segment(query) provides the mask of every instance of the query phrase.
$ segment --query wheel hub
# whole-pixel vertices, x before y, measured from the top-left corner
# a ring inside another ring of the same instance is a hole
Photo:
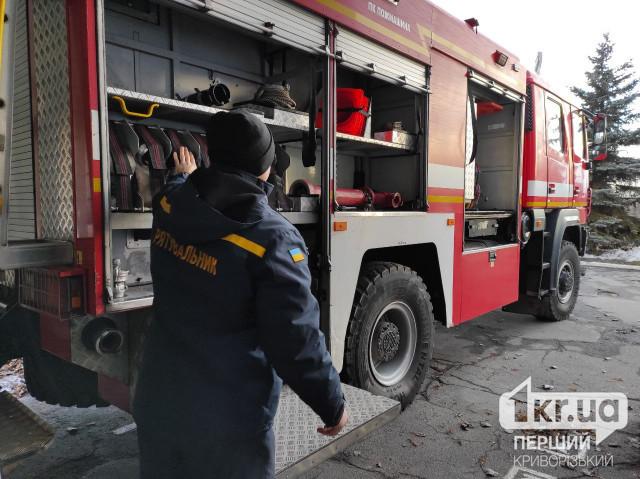
[[[411,309],[406,303],[397,300],[391,302],[380,311],[373,325],[369,340],[369,361],[372,372],[376,380],[384,386],[391,386],[400,382],[410,369],[416,349],[418,336],[416,319]]]
[[[567,261],[561,266],[558,282],[558,298],[561,303],[566,303],[571,298],[574,286],[574,273],[572,264]]]
[[[395,357],[399,349],[400,341],[400,333],[398,327],[394,324],[390,322],[385,322],[381,327],[379,337],[377,343],[377,348],[379,356],[382,361],[389,361]]]

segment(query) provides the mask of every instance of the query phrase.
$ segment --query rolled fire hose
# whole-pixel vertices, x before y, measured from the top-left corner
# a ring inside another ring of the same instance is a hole
[[[385,192],[374,192],[371,188],[365,187],[360,189],[348,189],[338,188],[336,191],[336,201],[341,206],[358,206],[370,203],[375,207],[386,208],[397,208],[402,205],[402,200],[401,195],[397,192],[393,193]],[[321,187],[317,186],[306,180],[299,179],[292,184],[289,190],[289,195],[296,197],[307,195],[321,195]]]

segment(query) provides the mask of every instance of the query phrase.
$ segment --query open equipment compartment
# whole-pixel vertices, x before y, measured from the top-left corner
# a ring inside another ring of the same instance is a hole
[[[333,211],[375,211],[383,214],[403,210],[426,211],[426,128],[428,113],[429,73],[428,66],[410,59],[344,28],[339,28],[335,40],[337,65],[336,78],[336,147],[333,190]]]
[[[212,16],[174,8],[144,0],[133,2],[106,0],[104,13],[105,67],[110,165],[103,169],[103,188],[105,192],[105,229],[109,239],[105,254],[107,288],[109,296],[108,310],[115,311],[150,305],[152,300],[150,261],[151,197],[161,188],[172,165],[171,154],[182,144],[194,152],[200,167],[209,165],[205,131],[208,119],[214,113],[235,108],[247,108],[269,126],[276,142],[288,148],[293,165],[301,161],[302,137],[309,134],[309,110],[312,103],[310,71],[317,72],[316,95],[322,84],[322,67],[315,54],[278,41],[265,34],[251,32]],[[311,248],[316,243],[319,215],[319,204],[311,211],[288,211],[296,209],[286,201],[282,208],[277,200],[273,205],[294,224],[298,224]],[[263,85],[286,83],[289,95],[279,92],[293,108],[256,102],[254,96]],[[316,46],[324,43],[324,20],[310,16],[305,22],[306,34]],[[306,15],[301,8],[289,6],[294,15]],[[298,148],[285,145],[293,141],[299,144]]]
[[[337,91],[364,91],[365,103],[368,107],[366,113],[355,112],[350,115],[364,115],[365,125],[358,135],[340,131],[340,109],[350,110],[349,103],[343,108],[338,100],[337,148],[335,172],[337,191],[335,195],[337,211],[376,211],[389,212],[407,210],[424,210],[426,204],[425,177],[426,153],[423,124],[426,113],[427,97],[423,93],[411,91],[392,81],[378,78],[368,72],[355,71],[343,64],[337,70]],[[349,190],[363,190],[370,198],[363,203],[354,204],[349,199]]]
[[[172,165],[171,153],[183,144],[193,150],[199,166],[209,165],[205,129],[210,114],[235,108],[246,108],[261,118],[292,159],[280,182],[280,192],[270,197],[270,205],[297,226],[304,237],[312,256],[322,248],[322,158],[331,156],[323,152],[322,103],[327,85],[326,64],[319,58],[327,54],[329,38],[324,20],[285,2],[271,13],[281,15],[283,7],[288,9],[293,42],[272,35],[266,26],[249,32],[224,16],[236,6],[222,4],[206,14],[146,0],[131,2],[105,0],[104,29],[108,136],[111,164],[103,170],[106,233],[110,238],[105,256],[108,309],[114,311],[146,306],[152,303],[150,260],[151,197],[161,188]],[[338,131],[333,198],[335,210],[385,211],[426,209],[426,144],[424,132],[426,121],[428,68],[347,31],[340,31],[337,40],[339,67],[337,75],[339,86],[363,88],[369,100],[365,132]],[[276,104],[257,101],[259,91],[267,85],[284,86],[284,91],[275,92]],[[346,204],[342,204],[342,188],[348,189]],[[338,117],[353,113],[338,111]]]
[[[521,97],[489,80],[484,79],[470,70],[468,86],[465,182],[465,213],[464,246],[465,251],[481,249],[517,243],[519,222],[520,168],[521,135],[523,108],[523,101]]]

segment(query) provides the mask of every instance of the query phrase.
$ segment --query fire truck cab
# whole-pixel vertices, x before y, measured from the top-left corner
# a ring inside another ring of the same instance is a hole
[[[528,74],[516,56],[477,32],[474,20],[460,21],[427,1],[220,0],[6,0],[7,16],[3,33],[0,126],[7,129],[1,154],[3,206],[0,227],[0,264],[6,314],[0,318],[0,364],[7,358],[24,356],[28,390],[38,399],[55,404],[84,406],[109,403],[128,410],[153,300],[149,261],[152,232],[151,198],[164,185],[173,152],[182,145],[193,151],[201,168],[210,164],[204,127],[211,113],[244,107],[264,121],[291,158],[290,165],[279,165],[271,205],[300,230],[307,244],[314,292],[320,304],[322,324],[336,368],[341,372],[355,420],[346,435],[352,439],[389,420],[410,403],[421,388],[432,355],[435,320],[449,328],[500,307],[554,319],[566,319],[575,304],[579,283],[579,255],[584,255],[589,198],[586,112],[580,111],[553,93],[536,74]],[[315,418],[287,391],[281,404],[277,467],[284,475],[311,467],[324,445],[314,439]],[[313,439],[287,450],[287,421],[296,416]],[[349,442],[334,443],[336,452]]]

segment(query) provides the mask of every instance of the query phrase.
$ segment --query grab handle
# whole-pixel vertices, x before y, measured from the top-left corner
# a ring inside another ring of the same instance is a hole
[[[143,118],[147,118],[151,117],[155,108],[160,106],[157,102],[150,105],[147,113],[132,112],[127,109],[125,101],[122,97],[118,96],[113,96],[112,98],[119,102],[122,112],[126,115]]]

